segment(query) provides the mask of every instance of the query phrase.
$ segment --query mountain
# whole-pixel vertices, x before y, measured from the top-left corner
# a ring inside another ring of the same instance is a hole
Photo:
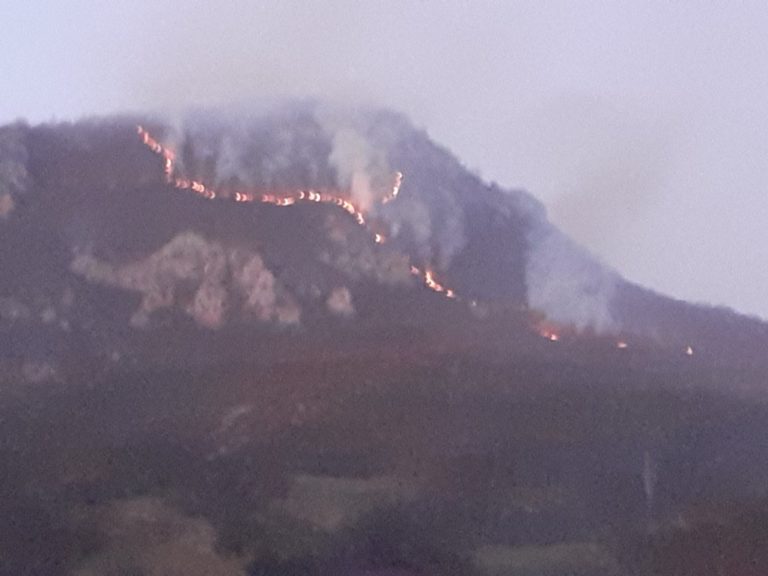
[[[678,353],[690,346],[715,361],[761,363],[768,337],[766,324],[730,313],[677,302],[628,283],[550,225],[542,206],[527,193],[486,184],[399,115],[379,110],[344,112],[323,105],[295,104],[260,114],[198,112],[176,127],[150,122],[147,138],[160,150],[153,152],[135,128],[147,124],[144,119],[120,118],[33,127],[18,124],[3,128],[4,205],[9,207],[2,226],[5,316],[54,317],[70,326],[125,334],[128,325],[150,332],[184,325],[185,316],[206,329],[217,330],[237,324],[258,330],[291,325],[305,335],[337,316],[336,327],[383,321],[428,325],[451,313],[481,332],[487,331],[496,345],[515,347],[515,340],[494,332],[546,323],[554,330],[586,339],[602,336]],[[262,202],[236,202],[238,191],[284,198],[312,188],[348,201],[368,219],[364,227],[337,205],[299,200],[289,208]],[[166,151],[174,154],[173,177],[223,191],[212,201],[190,190],[180,190],[166,180],[164,165]],[[424,292],[423,273],[428,270],[459,299],[448,309],[432,314],[429,307],[447,304]],[[398,198],[387,198],[400,176]],[[422,271],[411,278],[411,265]],[[374,234],[387,242],[377,246]]]
[[[196,111],[177,123],[151,117],[116,117],[34,126],[18,123],[0,128],[0,396],[0,453],[11,470],[0,510],[9,521],[0,535],[0,573],[112,573],[127,562],[140,573],[163,573],[159,558],[209,567],[199,573],[320,573],[381,574],[508,573],[674,573],[677,559],[702,554],[698,529],[710,540],[713,519],[726,540],[724,558],[737,563],[744,542],[762,536],[750,528],[764,513],[765,453],[753,440],[768,432],[765,400],[768,324],[727,311],[676,301],[625,281],[549,223],[543,206],[526,192],[484,182],[400,114],[385,110],[347,110],[319,103],[292,103],[267,110]]]

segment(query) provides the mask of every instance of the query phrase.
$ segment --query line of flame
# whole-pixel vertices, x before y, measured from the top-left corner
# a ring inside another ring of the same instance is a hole
[[[229,198],[238,203],[263,203],[283,207],[291,206],[300,202],[329,204],[338,207],[354,218],[357,223],[368,231],[376,244],[386,243],[386,236],[378,232],[373,232],[368,228],[365,216],[361,210],[350,201],[337,194],[327,191],[319,191],[312,189],[290,191],[282,194],[245,191],[237,191],[227,194],[218,192],[202,182],[181,177],[175,175],[175,153],[161,144],[140,124],[137,131],[144,145],[163,159],[165,180],[176,189],[190,191],[208,200],[223,199]],[[429,289],[449,299],[457,299],[456,292],[436,281],[432,269],[427,269],[423,272],[415,267],[410,267]],[[392,190],[382,201],[382,205],[397,199],[403,180],[403,174],[397,170]]]
[[[177,189],[191,191],[208,200],[214,200],[218,198],[230,198],[238,203],[250,203],[257,202],[283,207],[291,206],[300,202],[330,204],[338,207],[354,218],[357,223],[368,231],[377,245],[386,242],[386,237],[378,232],[373,232],[369,229],[363,212],[351,202],[340,195],[327,191],[319,191],[312,189],[290,191],[282,194],[239,191],[228,194],[221,194],[211,187],[207,186],[202,182],[175,176],[175,153],[156,140],[143,126],[139,125],[137,131],[144,145],[163,159],[163,168],[166,181]],[[433,270],[429,268],[422,270],[415,266],[410,266],[411,273],[420,279],[427,288],[449,299],[460,299],[455,291],[437,281]],[[397,199],[404,177],[402,172],[396,171],[392,190],[382,199],[381,203],[386,204]],[[544,328],[535,328],[542,337],[557,343],[561,338],[559,333],[552,329]],[[616,344],[617,349],[628,349],[628,343],[620,339]],[[689,344],[684,352],[688,357],[693,355],[693,349]]]

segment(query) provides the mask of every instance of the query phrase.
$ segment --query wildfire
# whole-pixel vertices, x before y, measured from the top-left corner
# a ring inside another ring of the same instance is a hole
[[[446,297],[451,299],[456,298],[456,293],[452,290],[447,288],[436,280],[434,276],[434,272],[428,268],[423,275],[424,281],[427,287],[434,291],[438,293],[444,294]]]
[[[339,194],[328,191],[319,191],[314,189],[289,191],[284,193],[263,193],[259,194],[249,191],[219,192],[199,181],[192,180],[175,175],[175,154],[157,141],[143,126],[139,125],[137,131],[144,145],[163,159],[163,167],[166,181],[176,189],[192,191],[206,200],[230,199],[237,203],[262,203],[282,207],[292,206],[300,202],[329,204],[338,207],[355,219],[356,223],[370,232],[376,244],[382,244],[387,240],[383,234],[370,231],[367,226],[365,215],[357,206]],[[414,275],[419,276],[428,288],[450,299],[457,299],[455,291],[444,286],[435,279],[433,271],[428,269],[423,272],[413,265],[410,270]],[[392,201],[398,196],[403,179],[403,173],[398,171],[395,175],[392,189],[382,201],[382,205]]]
[[[342,194],[326,190],[295,190],[282,193],[258,193],[251,191],[229,191],[219,192],[202,182],[175,175],[175,153],[161,144],[143,126],[138,125],[137,132],[143,144],[163,160],[163,171],[166,181],[176,189],[190,191],[207,200],[230,199],[237,203],[258,203],[269,204],[280,207],[288,207],[300,203],[318,203],[336,206],[354,218],[355,222],[368,231],[376,244],[382,244],[387,240],[384,234],[370,230],[363,212],[349,200],[345,199]],[[450,299],[459,299],[455,291],[440,283],[435,277],[434,271],[428,268],[423,271],[415,266],[410,266],[411,273],[420,278],[424,285],[434,292]],[[402,172],[397,171],[394,175],[394,181],[390,192],[380,201],[383,205],[395,200],[400,192],[404,176]],[[536,329],[540,336],[551,342],[560,342],[561,336],[554,328],[538,326]],[[624,350],[630,347],[626,341],[621,340],[615,343],[617,349]],[[693,356],[694,350],[689,344],[684,351],[687,356]],[[476,306],[477,302],[473,301],[469,305]]]
[[[538,330],[539,335],[544,338],[552,342],[560,342],[560,336],[558,333],[546,328],[541,327]]]
[[[199,181],[175,176],[175,154],[157,141],[143,126],[139,125],[137,131],[144,145],[163,159],[164,172],[167,181],[177,189],[191,191],[206,199],[211,200],[230,197],[236,202],[243,203],[260,202],[282,207],[290,206],[300,202],[309,202],[329,204],[337,206],[352,216],[360,226],[366,226],[366,220],[361,210],[352,203],[339,195],[327,191],[305,190],[290,191],[284,194],[278,194],[270,193],[258,194],[242,191],[237,191],[228,195],[221,193]],[[395,185],[388,198],[393,199],[397,195],[402,178],[402,173],[397,172]]]
[[[447,288],[435,279],[433,270],[427,269],[423,271],[417,267],[412,265],[410,268],[411,274],[420,278],[427,287],[433,291],[442,295],[450,299],[458,299],[458,297],[454,290]]]
[[[399,193],[402,184],[403,176],[402,172],[397,171],[395,174],[395,181],[393,185],[392,189],[388,195],[382,200],[382,204],[386,204],[396,199]]]
[[[137,126],[137,131],[143,142],[151,151],[163,158],[164,162],[164,171],[166,178],[170,180],[173,170],[175,157],[173,152],[165,148],[146,131],[142,125]]]

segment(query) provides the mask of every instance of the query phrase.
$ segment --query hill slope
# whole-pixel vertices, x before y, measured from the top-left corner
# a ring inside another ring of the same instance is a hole
[[[0,574],[10,574],[341,574],[682,574],[691,566],[726,574],[766,573],[766,449],[758,439],[768,435],[766,324],[728,312],[674,301],[623,281],[550,225],[541,206],[527,194],[486,184],[398,115],[381,110],[347,115],[320,105],[293,105],[258,116],[199,112],[177,127],[149,118],[120,118],[31,127],[21,124],[0,128],[0,456],[7,472],[0,482]]]
[[[504,344],[498,324],[505,317],[510,331],[529,330],[599,336],[682,353],[689,346],[716,362],[761,363],[768,340],[768,326],[729,312],[679,303],[626,283],[550,225],[540,204],[527,194],[484,183],[400,116],[383,110],[345,115],[321,105],[291,105],[268,114],[242,117],[221,113],[199,113],[177,128],[125,118],[40,127],[7,126],[1,132],[6,212],[0,229],[4,275],[0,289],[7,307],[5,324],[23,324],[14,315],[56,318],[73,329],[101,322],[106,331],[158,330],[190,317],[198,325],[215,331],[246,322],[257,331],[276,325],[311,330],[330,321],[358,325],[361,321],[418,324],[427,330],[448,313],[482,332],[486,321],[490,340]],[[425,291],[433,280],[457,297],[450,308]],[[344,201],[366,219],[364,227],[335,202]],[[189,188],[194,181],[219,195],[214,200]],[[324,195],[322,203],[297,196],[311,190]],[[135,129],[148,124],[144,141]],[[291,206],[275,205],[289,198]]]

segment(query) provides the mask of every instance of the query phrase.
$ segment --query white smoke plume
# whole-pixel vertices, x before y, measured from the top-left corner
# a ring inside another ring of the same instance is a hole
[[[217,550],[217,536],[215,530],[207,520],[186,515],[162,499],[154,497],[141,497],[128,500],[117,501],[89,510],[80,511],[79,520],[89,525],[96,524],[100,534],[106,538],[106,544],[83,562],[74,572],[75,576],[101,576],[111,574],[141,574],[149,576],[245,576],[248,559],[224,554]]]
[[[342,110],[330,105],[322,105],[315,112],[315,117],[324,130],[331,143],[331,151],[328,158],[329,165],[335,170],[338,186],[349,191],[353,202],[364,211],[371,211],[391,189],[393,170],[388,164],[386,146],[379,146],[368,134],[370,128],[372,111],[366,110]]]
[[[458,195],[463,188],[459,182],[465,170],[451,155],[435,149],[425,134],[418,136],[417,157],[429,165],[436,156],[439,160],[433,168],[443,182],[433,183],[431,177],[423,178],[421,193],[382,206],[382,201],[392,193],[397,167],[390,160],[394,148],[405,147],[400,141],[416,134],[404,117],[373,109],[342,108],[326,103],[311,104],[295,102],[260,110],[226,109],[198,110],[185,115],[181,124],[177,121],[166,131],[178,153],[176,165],[186,176],[200,179],[219,189],[238,186],[260,190],[288,188],[336,187],[365,213],[388,222],[390,238],[402,236],[415,247],[421,259],[446,268],[452,257],[465,245],[464,216]],[[185,167],[179,162],[186,157]]]
[[[217,185],[228,180],[233,179],[238,182],[249,183],[252,177],[247,168],[242,156],[243,146],[246,136],[239,130],[234,133],[228,133],[223,136],[218,152],[218,156],[215,169],[216,173],[216,183]]]
[[[327,308],[333,313],[340,316],[349,317],[353,316],[355,312],[354,306],[352,300],[352,296],[348,288],[344,287],[337,287],[332,290],[326,301]]]
[[[143,260],[120,266],[102,262],[87,254],[77,254],[71,265],[72,271],[83,276],[89,281],[137,292],[142,295],[141,305],[131,320],[134,326],[143,327],[149,324],[152,313],[162,308],[180,307],[200,325],[212,329],[221,327],[227,319],[227,312],[241,299],[245,310],[261,321],[270,321],[285,325],[298,324],[300,317],[300,309],[280,286],[257,254],[226,248],[216,242],[210,242],[191,231],[176,236],[167,244]],[[228,281],[229,276],[233,279],[232,287]],[[193,289],[191,297],[184,295]]]
[[[329,162],[336,169],[341,186],[349,189],[353,199],[364,211],[370,210],[375,201],[375,195],[371,187],[371,177],[368,173],[372,163],[373,150],[370,145],[358,132],[351,128],[344,128],[337,131],[332,137],[333,149],[329,157]]]
[[[419,259],[445,270],[467,241],[466,207],[479,199],[469,193],[474,188],[487,188],[478,177],[470,175],[450,153],[433,145],[427,135],[414,130],[403,117],[380,111],[296,103],[253,112],[217,110],[186,116],[183,131],[194,157],[193,175],[223,186],[231,182],[252,187],[335,185],[349,192],[355,205],[388,224],[387,236],[407,244]],[[615,332],[620,328],[611,307],[620,278],[548,223],[543,206],[523,192],[493,190],[488,194],[496,209],[510,216],[520,217],[531,226],[525,273],[529,306],[544,313],[553,322],[599,333]],[[385,284],[406,284],[413,282],[408,259],[397,252],[348,239],[340,227],[331,226],[329,232],[337,247],[321,255],[322,261],[343,272],[350,280],[372,279]],[[245,306],[258,320],[290,324],[298,322],[300,312],[297,306],[278,302],[273,277],[257,256],[253,261],[235,253],[231,280],[243,296]],[[220,326],[233,302],[222,285],[226,263],[220,272],[215,266],[200,284],[187,310],[201,325]],[[144,324],[153,310],[174,305],[174,290],[156,286],[143,292],[144,301],[135,322]],[[392,189],[394,172],[390,167],[390,159],[406,172],[405,182],[412,182],[418,194],[401,194],[396,202],[379,203]],[[413,169],[414,179],[409,181],[408,170]]]
[[[647,508],[649,515],[649,520],[653,510],[656,487],[658,480],[658,464],[649,450],[644,451],[642,478]]]
[[[591,330],[597,333],[615,333],[621,328],[612,311],[613,300],[621,278],[545,220],[535,223],[529,238],[529,247],[526,268],[527,297],[529,306],[544,313],[549,320],[565,326],[571,326],[578,331]]]
[[[427,205],[418,199],[402,199],[387,206],[383,214],[393,238],[397,238],[407,229],[414,243],[420,250],[419,256],[424,259],[431,260],[432,252],[431,248],[432,230],[432,222],[431,213]]]
[[[27,169],[28,154],[21,125],[16,124],[0,128],[0,220],[8,217],[14,209],[18,195],[23,193],[29,187],[29,175]]]
[[[179,152],[177,166],[186,176],[197,178],[217,188],[233,185],[258,189],[281,188],[307,188],[329,186],[327,153],[330,148],[329,137],[306,107],[285,104],[259,109],[233,107],[193,110],[184,115],[171,132],[176,141],[168,143]],[[178,161],[188,160],[186,166]]]
[[[183,133],[195,149],[198,160],[213,161],[213,173],[195,175],[218,185],[234,180],[247,186],[267,188],[286,184],[310,187],[331,185],[328,176],[333,174],[336,187],[349,192],[352,201],[364,211],[370,211],[391,189],[394,171],[389,168],[385,146],[376,145],[367,135],[370,122],[367,112],[357,112],[326,105],[315,106],[304,103],[290,103],[254,110],[240,109],[193,112],[186,117],[182,126],[171,133]]]

